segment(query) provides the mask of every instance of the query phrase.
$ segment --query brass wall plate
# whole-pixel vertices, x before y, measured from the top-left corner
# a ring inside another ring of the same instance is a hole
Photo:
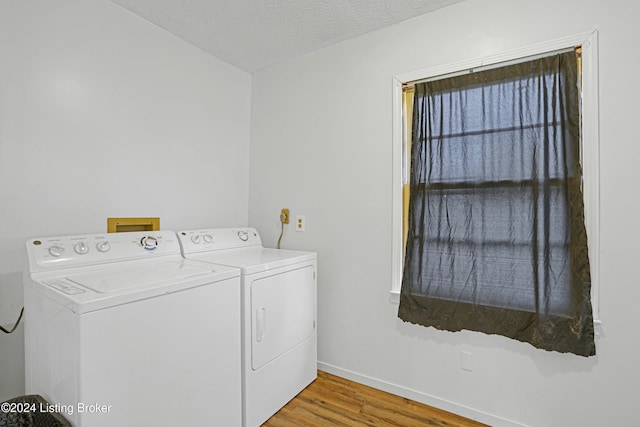
[[[160,230],[160,217],[149,217],[145,218],[107,218],[107,233],[122,232],[147,231],[155,231]]]

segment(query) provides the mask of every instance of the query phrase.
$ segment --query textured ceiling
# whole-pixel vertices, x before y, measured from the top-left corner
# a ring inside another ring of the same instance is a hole
[[[255,71],[282,60],[290,58],[405,20],[463,1],[459,0],[110,0],[222,60],[249,72]]]

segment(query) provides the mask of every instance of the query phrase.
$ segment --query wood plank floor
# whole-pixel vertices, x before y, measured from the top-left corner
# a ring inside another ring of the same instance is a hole
[[[406,427],[434,426],[443,427],[473,427],[486,425],[405,398],[394,395],[323,372],[318,370],[318,378],[265,423],[263,427],[294,427],[301,426],[316,427],[363,426]]]

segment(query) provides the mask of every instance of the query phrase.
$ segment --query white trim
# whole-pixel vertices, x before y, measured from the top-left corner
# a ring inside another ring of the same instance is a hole
[[[392,80],[392,163],[393,184],[392,197],[392,276],[390,296],[390,303],[398,303],[401,286],[402,267],[402,151],[403,139],[402,108],[402,84],[410,82],[509,61],[557,50],[578,46],[582,46],[583,98],[583,153],[585,220],[589,242],[589,253],[591,268],[593,312],[597,329],[601,326],[599,311],[600,276],[599,173],[599,105],[598,60],[598,29],[591,32],[578,34],[533,45],[488,57],[475,59],[396,75]]]
[[[583,146],[583,179],[585,214],[585,221],[588,239],[590,265],[591,269],[593,314],[595,319],[600,320],[600,208],[599,131],[599,85],[598,62],[598,32],[594,31],[582,44],[583,103],[583,122],[582,126]],[[595,327],[600,328],[600,322],[598,321]]]
[[[462,405],[447,400],[396,384],[375,378],[319,361],[318,366],[319,370],[371,387],[399,396],[437,408],[483,423],[496,427],[526,427],[525,425]]]
[[[393,80],[393,90],[392,107],[393,111],[392,124],[392,183],[393,187],[392,196],[392,280],[391,298],[391,303],[399,303],[399,294],[401,286],[402,271],[403,265],[402,247],[403,243],[403,235],[402,231],[403,227],[402,176],[402,155],[403,135],[402,112],[403,105],[402,98],[402,80],[395,78]]]

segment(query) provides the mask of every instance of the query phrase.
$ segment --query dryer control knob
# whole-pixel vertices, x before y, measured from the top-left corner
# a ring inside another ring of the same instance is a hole
[[[101,241],[96,244],[96,247],[98,251],[104,253],[109,251],[110,249],[110,245],[109,241]]]
[[[200,235],[196,234],[195,234],[191,236],[191,241],[196,244],[199,244],[200,242]]]
[[[148,251],[154,250],[157,248],[158,242],[156,238],[152,236],[146,236],[142,238],[140,242],[142,246],[145,250],[150,250]]]
[[[204,242],[207,243],[212,243],[214,239],[212,238],[214,237],[208,234],[205,234],[203,237]]]
[[[238,234],[239,239],[243,241],[247,241],[249,237],[248,233],[245,231],[240,231],[236,234]]]
[[[74,245],[74,251],[78,254],[82,255],[88,253],[89,249],[88,245],[84,242],[78,242],[78,243]]]
[[[55,257],[57,257],[61,256],[65,249],[59,246],[51,246],[48,250],[49,254]]]

